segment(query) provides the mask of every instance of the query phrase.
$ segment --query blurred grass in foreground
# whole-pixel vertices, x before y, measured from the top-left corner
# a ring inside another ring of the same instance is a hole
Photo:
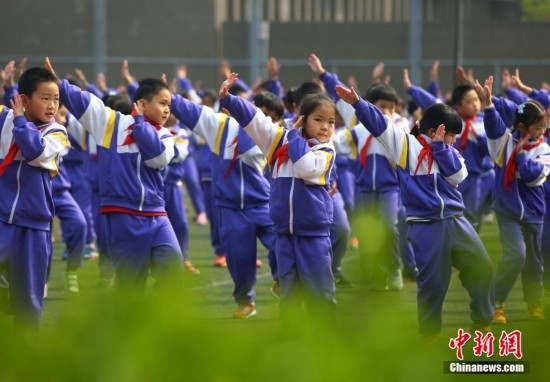
[[[456,352],[448,347],[449,338],[456,336],[459,327],[467,329],[470,324],[467,293],[461,287],[455,271],[445,305],[443,332],[436,343],[424,344],[419,341],[417,332],[414,283],[408,283],[402,292],[370,292],[361,280],[357,254],[350,251],[345,264],[345,274],[358,282],[355,288],[337,291],[338,309],[335,318],[292,315],[292,320],[279,320],[277,303],[267,296],[271,281],[269,276],[258,278],[258,316],[249,320],[236,320],[229,317],[234,306],[227,270],[210,267],[212,257],[204,227],[192,227],[192,257],[203,273],[199,276],[186,275],[183,294],[159,295],[151,287],[139,302],[129,296],[119,296],[108,290],[96,290],[97,274],[96,264],[86,264],[81,273],[82,295],[78,298],[67,298],[59,286],[64,264],[58,260],[62,247],[56,242],[52,296],[45,303],[44,321],[40,333],[15,336],[8,318],[0,316],[0,381],[230,381],[433,381],[474,379],[493,380],[546,380],[550,372],[548,345],[550,331],[547,322],[529,322],[521,298],[519,279],[511,299],[510,323],[503,327],[494,327],[496,357],[472,357],[473,338],[464,348],[466,360],[498,360],[498,338],[501,330],[523,330],[523,360],[531,363],[531,375],[443,375],[443,361],[456,361]],[[369,237],[386,237],[378,221],[366,218],[356,224],[365,235],[359,235],[359,241],[367,242]],[[482,236],[494,261],[501,255],[495,224],[484,228],[486,234]],[[384,251],[384,245],[378,242],[377,249]],[[503,360],[516,361],[509,356]]]

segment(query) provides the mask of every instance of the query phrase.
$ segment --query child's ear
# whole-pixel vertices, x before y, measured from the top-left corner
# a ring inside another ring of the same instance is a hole
[[[19,94],[20,97],[24,108],[27,108],[30,102],[30,97],[24,94]]]
[[[433,138],[434,134],[435,134],[436,130],[435,128],[431,128],[429,129],[425,132],[425,135],[429,136],[427,137]]]
[[[524,123],[523,122],[519,122],[518,125],[518,130],[523,131],[521,132],[525,132],[527,129]]]

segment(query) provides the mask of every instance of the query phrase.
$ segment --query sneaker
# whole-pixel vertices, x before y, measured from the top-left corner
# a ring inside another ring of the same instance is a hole
[[[183,262],[184,268],[186,271],[192,274],[200,274],[200,271],[196,268],[193,266],[191,262],[187,260]]]
[[[198,225],[203,226],[207,225],[208,223],[207,217],[205,212],[201,212],[195,217],[195,221]]]
[[[232,316],[235,318],[239,318],[244,319],[250,318],[256,315],[256,311],[255,304],[253,303],[246,303],[244,304],[239,304],[237,309],[233,312]]]
[[[98,252],[95,246],[95,244],[91,243],[92,244],[87,244],[85,247],[84,254],[83,258],[86,260],[94,259],[98,257]]]
[[[403,287],[403,279],[401,269],[397,269],[389,274],[388,279],[388,289],[390,290],[397,291],[402,289]]]
[[[43,301],[44,300],[47,298],[48,294],[48,284],[46,283],[44,287]]]
[[[355,286],[354,283],[344,277],[345,276],[339,275],[341,276],[335,277],[335,286],[338,288],[351,288]]]
[[[76,272],[74,271],[70,271],[65,273],[65,279],[67,291],[72,294],[79,294],[78,277]]]
[[[273,296],[277,299],[280,299],[282,293],[281,292],[279,285],[279,281],[277,280],[275,280],[271,289],[271,292]]]
[[[214,266],[219,267],[227,267],[227,264],[225,255],[216,255],[216,257],[213,263]]]
[[[532,319],[537,320],[545,320],[545,317],[543,309],[541,304],[528,304],[528,312]]]
[[[495,325],[505,325],[507,322],[506,318],[504,314],[503,307],[495,307],[495,312],[492,323]]]
[[[257,260],[256,264],[257,268],[261,268],[263,265],[262,261],[261,260]]]
[[[351,248],[354,249],[358,249],[359,247],[359,242],[357,237],[353,236],[350,240],[351,244]]]

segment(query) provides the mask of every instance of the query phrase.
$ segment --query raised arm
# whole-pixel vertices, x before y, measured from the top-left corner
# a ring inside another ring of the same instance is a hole
[[[411,97],[415,103],[419,105],[424,111],[430,106],[435,103],[441,102],[440,100],[425,90],[420,87],[412,85],[411,80],[410,82],[409,76],[408,69],[404,69],[403,75],[404,81],[404,85],[407,92]]]
[[[170,163],[174,156],[174,140],[168,129],[162,128],[160,137],[155,127],[150,123],[144,121],[143,110],[143,104],[138,100],[134,105],[134,121],[133,136],[141,154],[145,164],[149,167],[155,169],[163,169]]]
[[[426,91],[432,95],[434,97],[439,98],[439,86],[438,77],[440,62],[439,60],[435,60],[432,65],[430,73],[430,81],[426,87]]]
[[[16,70],[15,65],[15,61],[11,60],[13,61],[9,61],[2,73],[2,80],[4,93],[3,98],[3,104],[10,107],[10,101],[15,98],[16,91],[14,82],[14,78]]]
[[[485,81],[483,87],[477,80],[474,85],[484,108],[484,124],[486,133],[488,140],[488,146],[491,157],[496,164],[502,167],[503,163],[503,150],[505,150],[506,144],[508,137],[506,133],[506,126],[492,102],[492,95],[493,77],[489,76]]]
[[[446,181],[454,187],[456,187],[467,177],[468,173],[463,159],[455,148],[444,143],[445,129],[445,125],[439,125],[432,139],[432,154],[439,167],[441,174]]]
[[[396,128],[393,124],[380,110],[370,103],[361,99],[356,93],[354,89],[347,89],[338,85],[336,90],[340,98],[354,107],[358,119],[370,133],[380,141],[385,150],[386,155],[390,161],[396,163],[404,169],[406,165],[406,156],[408,148],[407,134],[402,129]]]
[[[281,66],[277,61],[275,57],[270,57],[267,63],[267,71],[269,76],[268,85],[268,91],[276,95],[277,97],[282,98],[282,88],[281,83],[279,79],[280,70]]]
[[[59,154],[68,144],[66,129],[62,126],[55,123],[53,125],[46,127],[44,132],[39,131],[34,123],[28,122],[24,115],[23,103],[20,96],[16,96],[10,103],[13,111],[14,119],[13,137],[26,162],[31,166],[38,167],[52,171],[57,173],[57,159]]]

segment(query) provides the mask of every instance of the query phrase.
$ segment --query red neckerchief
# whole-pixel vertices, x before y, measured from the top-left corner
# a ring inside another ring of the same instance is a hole
[[[227,168],[225,173],[224,174],[224,178],[230,175],[231,170],[235,163],[238,155],[238,136],[237,134],[232,142],[228,147],[232,146],[233,145],[235,146],[233,156],[230,163]]]
[[[288,148],[288,143],[284,143],[286,144],[281,145],[275,152],[272,157],[271,163],[271,167],[278,160],[276,168],[278,172],[281,165],[289,159]],[[308,140],[308,144],[311,148],[317,144]],[[302,135],[302,138],[307,139],[306,137]]]
[[[416,137],[423,147],[418,156],[418,160],[416,168],[413,175],[417,175],[416,174],[425,156],[426,158],[427,155],[428,165],[428,174],[426,175],[430,175],[430,173],[432,166],[433,162],[432,147],[420,134]]]
[[[476,115],[471,117],[465,118],[463,117],[464,122],[465,120],[465,125],[461,135],[460,140],[458,146],[458,150],[461,154],[464,151],[467,145],[468,141],[469,134],[472,128],[472,122],[476,119]]]
[[[373,138],[373,137],[372,133],[367,139],[365,144],[360,153],[360,160],[365,170],[367,170],[367,162],[368,148]]]
[[[135,139],[133,135],[134,125],[135,124],[131,124],[126,130],[130,130],[130,133],[125,139],[121,146],[129,145],[130,144],[135,143]],[[144,116],[144,121],[149,123],[153,125],[154,126],[156,130],[159,130],[163,127],[159,124],[153,124],[148,118]],[[134,109],[131,113],[132,116],[135,117],[136,113]]]
[[[512,190],[510,183],[514,180],[517,169],[516,154],[517,154],[516,150],[517,144],[514,148],[512,153],[509,158],[506,166],[504,178],[504,189],[509,192],[513,191]],[[531,144],[527,144],[523,146],[523,150],[528,151],[538,146],[545,141],[542,137],[539,137],[536,143]]]
[[[10,164],[14,162],[16,156],[19,150],[19,148],[15,140],[14,138],[14,140],[8,151],[8,152],[5,157],[3,162],[0,165],[0,176],[2,176],[5,171]],[[52,119],[52,120],[47,123],[37,126],[37,130],[40,131],[47,127],[51,125],[55,120]]]

